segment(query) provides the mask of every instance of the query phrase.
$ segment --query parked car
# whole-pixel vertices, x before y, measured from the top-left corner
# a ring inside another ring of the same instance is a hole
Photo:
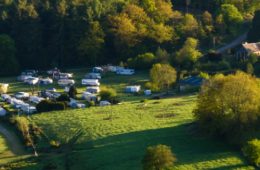
[[[1,117],[6,115],[7,113],[7,112],[4,108],[0,107],[0,115]]]
[[[75,81],[71,79],[60,79],[59,81],[58,79],[58,84],[61,86],[70,86],[75,84]]]
[[[77,101],[73,99],[70,99],[70,101],[69,106],[73,108],[84,108],[87,106],[85,104],[81,103],[80,103]]]
[[[44,98],[36,96],[30,96],[29,99],[29,101],[35,104],[37,104],[44,100]]]
[[[5,101],[6,101],[11,98],[11,96],[7,94],[1,94],[1,98]]]
[[[92,70],[93,73],[102,73],[104,70],[100,67],[94,67]]]
[[[27,113],[27,114],[31,114],[37,112],[37,111],[36,107],[32,106],[28,104],[25,104],[20,107],[21,111]]]
[[[29,96],[29,93],[23,92],[19,92],[15,93],[14,97],[18,99],[24,99],[29,98],[30,94]]]

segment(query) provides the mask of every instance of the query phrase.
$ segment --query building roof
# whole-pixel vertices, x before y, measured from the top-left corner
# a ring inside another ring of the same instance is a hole
[[[260,52],[260,42],[256,42],[258,43],[245,43],[241,45],[247,50],[247,52],[251,53]]]
[[[186,78],[180,81],[180,85],[184,85],[197,86],[201,86],[201,85],[203,82],[203,78],[195,76],[191,76],[191,77]]]

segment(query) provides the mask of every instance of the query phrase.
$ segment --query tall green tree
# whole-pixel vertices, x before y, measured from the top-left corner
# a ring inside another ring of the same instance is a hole
[[[83,59],[81,60],[85,62],[85,63],[92,64],[96,65],[98,60],[100,60],[100,59],[102,52],[102,48],[104,44],[105,40],[104,41],[105,34],[99,22],[97,21],[93,21],[95,22],[90,23],[89,29],[85,34],[85,36],[81,39],[80,44],[78,49]]]
[[[202,55],[202,53],[198,50],[198,46],[199,44],[198,40],[193,38],[188,38],[185,42],[183,46],[176,54],[175,59],[179,66],[179,70],[184,69],[192,70],[194,65],[197,61]]]
[[[4,34],[0,35],[0,61],[1,65],[0,70],[0,74],[5,75],[11,75],[17,73],[17,72],[19,69],[19,65],[15,55],[16,51],[15,44],[14,40],[10,37],[7,35]]]

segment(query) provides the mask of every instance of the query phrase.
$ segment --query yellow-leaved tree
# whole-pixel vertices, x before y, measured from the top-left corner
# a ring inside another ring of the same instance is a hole
[[[195,116],[199,123],[200,127],[214,135],[222,135],[228,137],[239,137],[233,139],[241,139],[243,133],[256,127],[256,124],[259,118],[260,112],[260,87],[258,82],[256,78],[252,76],[242,72],[237,72],[236,74],[232,74],[227,76],[222,75],[218,75],[214,76],[204,83],[199,94],[196,109],[194,110]]]

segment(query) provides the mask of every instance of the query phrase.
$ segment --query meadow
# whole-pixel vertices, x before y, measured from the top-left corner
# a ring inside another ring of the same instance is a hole
[[[197,130],[192,111],[196,105],[197,94],[177,95],[158,100],[152,100],[148,97],[141,95],[124,94],[124,86],[132,84],[144,84],[148,79],[148,72],[139,72],[134,76],[128,77],[111,74],[105,75],[101,82],[102,86],[108,86],[116,89],[119,96],[123,102],[119,105],[104,107],[93,107],[81,109],[51,112],[31,115],[30,120],[40,126],[49,139],[64,143],[79,129],[83,130],[83,134],[68,157],[64,161],[64,155],[60,153],[48,153],[42,154],[39,158],[33,159],[33,163],[21,168],[26,170],[33,169],[37,170],[41,169],[50,162],[56,165],[59,170],[65,169],[68,161],[70,165],[70,169],[75,170],[140,170],[142,167],[141,161],[147,147],[152,145],[163,144],[171,146],[173,152],[176,156],[178,160],[173,169],[188,169],[254,169],[254,167],[248,165],[242,156],[240,151],[228,145],[220,139],[208,137]],[[26,91],[26,85],[13,81],[11,84],[11,93],[18,91]],[[76,79],[78,83],[88,70],[75,70]],[[38,149],[44,148],[50,144],[45,140],[40,140],[37,146]],[[78,90],[83,92],[86,88],[77,83]],[[60,92],[62,89],[55,85]],[[147,99],[144,103],[142,99]]]
[[[196,95],[186,95],[167,99],[157,100],[150,100],[145,104],[138,101],[127,102],[121,105],[108,107],[97,107],[81,110],[70,110],[62,112],[53,112],[35,115],[31,119],[41,127],[50,138],[63,142],[78,129],[82,129],[84,133],[77,144],[74,152],[70,155],[71,169],[123,170],[137,170],[141,169],[141,161],[147,147],[152,145],[163,144],[171,146],[173,151],[178,159],[176,166],[172,169],[255,169],[247,165],[240,154],[240,152],[225,144],[225,142],[201,135],[196,131],[194,127],[192,110],[195,106]],[[55,155],[53,160],[61,161]],[[64,165],[59,163],[61,170]]]

